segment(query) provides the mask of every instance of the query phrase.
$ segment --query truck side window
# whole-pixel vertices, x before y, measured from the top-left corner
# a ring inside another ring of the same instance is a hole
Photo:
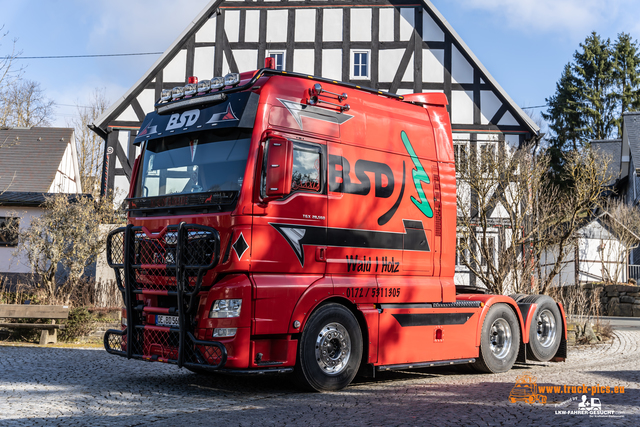
[[[322,149],[318,145],[296,142],[293,143],[293,151],[292,180],[291,193],[303,191],[308,192],[322,193],[324,184],[323,180],[322,165]],[[269,143],[267,141],[262,161],[262,171],[260,193],[263,199],[266,194],[266,174]]]
[[[297,191],[314,192],[318,193],[322,192],[321,153],[320,147],[310,144],[294,143],[293,152],[292,184],[291,191],[292,193]]]

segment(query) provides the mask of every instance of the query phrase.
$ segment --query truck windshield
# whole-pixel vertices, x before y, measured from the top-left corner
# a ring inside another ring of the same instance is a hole
[[[167,137],[148,141],[142,160],[141,169],[135,197],[152,197],[188,193],[240,191],[249,151],[251,132],[234,128],[199,132]]]

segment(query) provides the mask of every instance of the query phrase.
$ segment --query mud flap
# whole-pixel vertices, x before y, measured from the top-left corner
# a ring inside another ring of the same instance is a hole
[[[527,362],[526,355],[526,344],[521,341],[520,344],[519,352],[516,361],[518,363],[523,363],[523,364]]]

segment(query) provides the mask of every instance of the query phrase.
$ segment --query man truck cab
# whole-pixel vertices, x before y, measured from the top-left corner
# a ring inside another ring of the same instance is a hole
[[[315,390],[336,390],[348,386],[362,365],[374,371],[444,364],[470,363],[489,373],[509,370],[533,336],[539,347],[529,345],[528,355],[543,361],[563,356],[565,338],[563,309],[548,298],[519,304],[509,297],[490,295],[457,295],[453,280],[456,237],[456,182],[452,139],[446,97],[438,92],[400,96],[310,76],[266,69],[199,82],[194,78],[187,86],[163,92],[154,112],[147,116],[135,140],[143,149],[135,163],[129,197],[128,225],[108,236],[108,261],[115,271],[127,307],[122,329],[105,334],[105,348],[111,353],[130,358],[170,363],[199,372],[211,370],[232,373],[294,373],[301,384]]]

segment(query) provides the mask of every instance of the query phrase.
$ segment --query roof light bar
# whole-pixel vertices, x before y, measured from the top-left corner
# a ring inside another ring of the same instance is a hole
[[[172,90],[168,89],[164,89],[166,90],[162,90],[161,99],[162,102],[166,102],[171,100],[172,98]]]
[[[187,96],[191,96],[196,95],[197,91],[197,84],[193,83],[189,84],[187,84],[184,89],[184,95]]]
[[[211,89],[220,89],[224,87],[225,85],[225,79],[221,77],[216,77],[211,80]]]
[[[236,73],[228,73],[224,78],[224,82],[225,86],[236,86],[240,81],[240,74]]]
[[[209,80],[203,80],[198,83],[197,90],[198,94],[202,94],[206,93],[211,90],[211,81]]]

